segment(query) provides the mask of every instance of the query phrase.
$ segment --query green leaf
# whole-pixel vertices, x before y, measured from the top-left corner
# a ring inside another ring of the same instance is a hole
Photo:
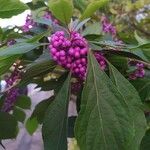
[[[67,115],[68,109],[69,93],[70,75],[70,73],[68,77],[57,95],[55,99],[49,107],[46,113],[44,120],[42,131],[44,143],[44,149],[47,150],[51,150],[49,149],[56,150],[67,150]]]
[[[136,46],[133,46],[127,47],[131,50],[138,50],[140,48],[145,49],[149,49],[150,47],[150,41],[149,43],[141,44],[140,44]]]
[[[26,3],[29,7],[31,10],[35,10],[41,8],[42,7],[46,7],[46,5],[43,0],[33,0],[33,1]]]
[[[17,120],[23,123],[26,117],[26,115],[24,111],[15,107],[13,110],[13,115],[16,119]]]
[[[1,57],[0,58],[0,75],[1,75],[8,71],[9,69],[15,61],[19,56],[15,55],[17,56],[13,55],[15,56]]]
[[[3,112],[0,112],[0,139],[5,139],[14,138],[16,137],[17,129],[17,122],[15,118],[11,115],[7,113]]]
[[[36,18],[34,21],[38,23],[43,24],[50,26],[52,26],[53,22],[50,20],[49,20],[42,18]]]
[[[143,102],[146,101],[150,101],[150,79],[148,78],[142,78],[144,79],[139,79],[130,81],[137,90]]]
[[[27,41],[29,43],[33,43],[37,42],[43,38],[45,36],[50,34],[48,30],[45,32],[43,32],[35,36]]]
[[[71,24],[73,25],[71,25],[73,30],[78,31],[78,30],[83,28],[83,26],[91,19],[89,18],[86,19],[82,21],[76,20]]]
[[[33,135],[33,133],[37,130],[38,126],[38,122],[36,118],[29,118],[26,123],[26,128],[29,134],[32,135]]]
[[[48,71],[50,72],[51,71],[56,67],[55,62],[52,60],[50,60],[50,56],[46,57],[44,60],[43,58],[39,60],[39,59],[33,63],[29,65],[26,69],[26,71],[22,78],[22,80],[21,84],[24,84],[30,81],[31,81],[32,78],[41,74]]]
[[[15,104],[17,106],[24,109],[30,109],[31,105],[31,100],[28,96],[22,95],[18,97]]]
[[[31,118],[37,118],[37,120],[40,124],[43,123],[43,118],[44,120],[45,113],[47,110],[49,106],[52,102],[54,98],[55,97],[52,97],[46,100],[41,101],[40,103],[36,105],[34,110],[31,116]]]
[[[138,35],[136,31],[135,30],[134,35],[136,39],[139,44],[144,44],[148,43],[148,40],[147,40],[142,37],[142,38]]]
[[[110,0],[98,0],[91,2],[87,7],[83,13],[80,19],[82,20],[88,18],[92,16],[96,10],[103,8],[109,1]]]
[[[134,59],[140,60],[144,60],[145,59],[141,57],[136,54],[135,54],[131,52],[123,51],[119,51],[115,50],[117,51],[113,50],[103,50],[103,52],[107,53],[111,55],[111,54],[115,55],[129,58]]]
[[[82,36],[91,35],[100,35],[101,33],[100,23],[99,22],[95,22],[97,23],[92,24],[85,29],[82,34],[84,35]]]
[[[77,116],[72,116],[68,118],[68,137],[70,138],[74,138],[74,128],[76,117]]]
[[[133,118],[130,111],[134,106],[131,107],[132,103],[130,104],[127,103],[122,95],[115,85],[111,81],[108,76],[104,72],[99,69],[99,65],[94,56],[90,52],[88,59],[89,64],[88,65],[88,69],[86,82],[83,90],[81,102],[81,110],[77,119],[75,130],[75,135],[81,150],[96,150],[100,149],[105,150],[136,150],[138,145],[134,145],[135,141],[135,127],[133,124],[134,119]],[[142,126],[138,129],[141,130],[145,127],[145,122],[141,122]],[[138,111],[135,105],[135,109],[137,110],[137,114],[140,109]],[[139,115],[143,116],[142,111]],[[139,98],[136,94],[135,97]],[[137,118],[140,116],[136,117]]]
[[[116,67],[119,71],[125,74],[126,74],[128,67],[128,59],[124,57],[120,56],[112,55],[108,56],[107,57],[107,58],[112,65]],[[110,54],[109,52],[108,54]]]
[[[150,129],[148,130],[147,131],[143,139],[142,140],[140,148],[140,150],[148,150],[150,147]]]
[[[19,54],[23,54],[28,52],[42,45],[43,44],[37,43],[18,43],[9,47],[4,47],[0,48],[0,56],[7,56]]]
[[[62,23],[67,24],[69,23],[73,14],[73,6],[72,1],[68,0],[51,0],[49,3],[49,8],[50,10],[56,18],[60,20]]]
[[[54,90],[55,94],[56,93],[59,91],[63,84],[66,79],[66,78],[68,74],[66,73],[65,72],[62,76],[57,79],[53,79],[48,81],[45,81],[45,82],[40,79],[36,80],[35,79],[35,83],[39,84],[38,85],[38,87],[39,87],[43,88],[41,89],[45,91]]]
[[[85,10],[86,6],[85,0],[73,0],[74,7],[81,11],[82,12]]]
[[[146,122],[144,114],[142,109],[142,105],[141,100],[138,94],[138,93],[131,83],[126,79],[124,77],[117,69],[110,64],[109,65],[110,71],[110,75],[113,82],[116,86],[118,90],[124,99],[124,100],[129,107],[129,113],[131,116],[133,120],[132,122],[134,129],[134,133],[132,142],[132,146],[129,148],[134,149],[138,149],[138,148],[145,133],[146,127]],[[132,147],[133,145],[133,148]]]
[[[20,1],[18,0],[0,0],[0,18],[9,18],[15,15],[17,15],[21,13],[27,9],[28,9],[28,6]]]
[[[143,49],[143,53],[149,61],[150,63],[150,44],[148,49]]]
[[[102,51],[106,54],[111,56],[112,55],[120,56],[129,58],[134,59],[145,61],[147,61],[146,57],[142,55],[144,54],[141,52],[141,51],[137,53],[137,51],[135,52],[126,51],[122,50],[123,51],[110,49],[104,48],[103,49],[99,46],[101,45],[96,45],[91,43],[90,46],[91,44],[91,49],[94,51]]]

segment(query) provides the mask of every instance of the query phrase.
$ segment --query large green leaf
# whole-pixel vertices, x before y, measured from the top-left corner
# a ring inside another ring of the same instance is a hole
[[[110,0],[97,0],[92,2],[87,6],[87,7],[83,13],[80,19],[82,20],[90,17],[94,14],[95,11],[99,9],[104,7],[109,1]]]
[[[0,112],[0,139],[4,139],[15,138],[17,133],[17,122],[15,118],[11,115],[7,113],[3,112]]]
[[[49,107],[45,115],[45,117],[42,130],[43,135],[44,145],[45,150],[67,150],[67,112],[68,108],[69,92],[70,74],[69,74],[68,78],[67,78],[59,92],[55,99]]]
[[[144,114],[142,109],[141,111],[142,105],[141,100],[136,90],[128,80],[124,78],[124,76],[114,67],[110,64],[109,65],[110,71],[110,75],[113,82],[116,86],[118,90],[121,94],[128,106],[131,106],[129,107],[130,111],[129,112],[131,116],[133,119],[134,135],[134,137],[132,143],[133,148],[131,146],[131,149],[137,149],[139,148],[141,141],[145,133],[146,127],[146,120]]]
[[[20,1],[18,0],[0,0],[0,18],[8,18],[21,13],[27,9],[28,9],[28,6]]]
[[[23,54],[28,52],[42,45],[43,44],[37,43],[18,43],[9,47],[4,47],[0,48],[0,56],[7,56],[19,54]]]
[[[61,21],[62,23],[67,24],[69,23],[71,18],[73,14],[73,6],[72,1],[68,0],[50,0],[49,3],[49,8],[55,17]]]
[[[77,119],[75,130],[75,134],[77,139],[81,150],[99,150],[97,149],[104,150],[137,150],[137,146],[134,145],[135,141],[135,127],[133,124],[134,120],[130,111],[133,107],[131,102],[130,106],[125,100],[123,96],[117,88],[111,81],[105,73],[99,69],[99,65],[94,57],[90,52],[88,59],[89,64],[88,65],[88,69],[86,82],[83,90],[81,102],[81,110]],[[142,127],[138,130],[142,130],[145,126],[145,121]],[[137,110],[137,115],[138,113],[141,110]],[[141,117],[144,114],[140,113]]]

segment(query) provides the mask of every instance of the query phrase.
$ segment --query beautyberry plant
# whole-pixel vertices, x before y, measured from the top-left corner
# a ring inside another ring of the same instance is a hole
[[[39,125],[42,125],[42,130],[43,146],[44,150],[68,150],[71,146],[68,139],[73,138],[74,148],[80,150],[148,150],[150,138],[149,133],[149,104],[150,96],[149,92],[150,86],[150,56],[149,52],[150,46],[147,19],[149,14],[146,10],[149,9],[141,4],[140,0],[131,3],[127,1],[95,0],[38,0],[25,4],[17,0],[11,1],[0,0],[0,19],[8,18],[19,14],[27,9],[32,10],[25,19],[25,24],[20,27],[16,26],[9,28],[0,28],[0,72],[1,78],[6,85],[1,91],[0,104],[0,146],[5,147],[3,140],[16,138],[19,132],[18,123],[25,124],[26,129],[31,135],[35,132]],[[25,110],[31,109],[32,100],[28,97],[25,91],[29,83],[34,83],[44,91],[53,91],[53,96],[43,100],[33,108],[32,116],[26,116]],[[140,8],[146,11],[141,11],[145,14],[143,19],[139,20],[138,16]]]

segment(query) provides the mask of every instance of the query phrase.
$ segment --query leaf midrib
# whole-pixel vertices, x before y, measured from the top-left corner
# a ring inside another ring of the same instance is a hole
[[[101,126],[101,130],[102,132],[105,145],[105,149],[107,146],[106,137],[105,137],[103,125],[103,121],[102,117],[101,110],[99,103],[98,97],[99,97],[98,89],[96,83],[96,74],[95,74],[93,62],[92,61],[90,56],[91,66],[92,64],[92,70],[94,78],[94,85],[96,92],[96,102],[98,107],[98,111],[100,119],[99,121],[100,121]]]

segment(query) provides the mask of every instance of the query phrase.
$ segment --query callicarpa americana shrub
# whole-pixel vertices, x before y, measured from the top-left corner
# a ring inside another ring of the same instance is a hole
[[[38,128],[42,126],[43,149],[48,150],[150,150],[150,132],[149,127],[150,107],[150,48],[148,18],[149,13],[146,1],[130,1],[92,0],[38,0],[31,2],[25,4],[17,0],[0,0],[0,18],[5,19],[19,14],[28,9],[32,11],[24,19],[26,23],[22,26],[16,26],[5,28],[0,28],[0,71],[1,79],[6,82],[5,90],[1,90],[0,101],[0,149],[5,147],[4,140],[9,139],[14,139],[18,136],[19,130],[18,125],[23,123],[30,136],[34,134]],[[53,91],[53,96],[38,103],[35,108],[31,108],[32,102],[24,91],[29,83],[35,83],[44,91]],[[75,105],[75,114],[67,114],[70,109],[70,103]],[[33,110],[31,116],[26,116],[26,110]],[[68,141],[73,138],[72,146]],[[143,13],[143,17],[139,19],[139,14]]]

